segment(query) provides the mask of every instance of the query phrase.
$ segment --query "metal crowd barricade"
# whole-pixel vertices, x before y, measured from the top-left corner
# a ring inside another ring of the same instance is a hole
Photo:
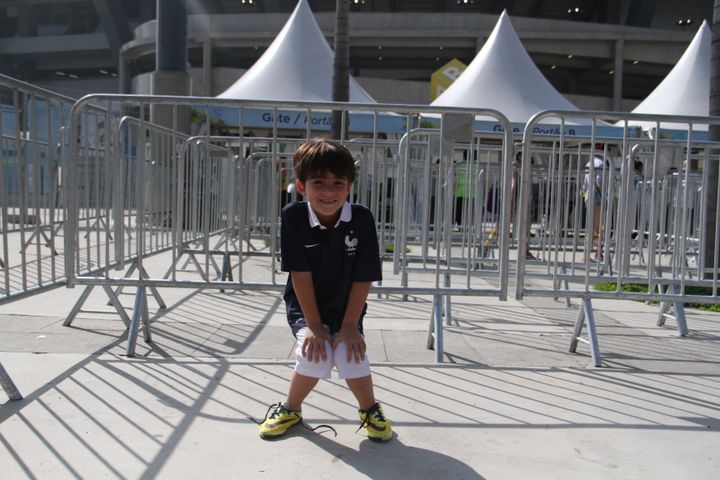
[[[375,290],[378,294],[431,295],[435,301],[428,336],[438,362],[443,360],[442,341],[443,320],[450,322],[450,297],[465,295],[506,297],[509,208],[507,159],[512,151],[512,134],[508,120],[496,111],[399,105],[277,102],[249,102],[214,98],[117,95],[97,94],[80,99],[73,107],[71,129],[79,132],[78,142],[71,142],[68,173],[68,214],[65,255],[68,286],[103,287],[128,325],[128,354],[133,356],[137,334],[141,327],[146,341],[151,339],[146,290],[168,287],[203,289],[281,291],[286,282],[275,275],[279,248],[280,210],[285,202],[298,196],[286,189],[292,182],[292,153],[303,140],[327,135],[330,112],[342,111],[343,122],[342,141],[356,158],[358,173],[350,200],[367,204],[374,213],[385,259],[393,261],[393,270]],[[135,109],[137,136],[121,125],[120,115],[108,114],[105,120],[106,137],[99,150],[81,127],[89,106],[99,106],[112,113]],[[189,108],[194,111],[193,137],[148,123],[146,113],[158,104],[171,110],[174,121]],[[494,118],[507,134],[484,136],[472,133],[476,115]],[[131,286],[137,290],[131,319],[125,312],[112,289]],[[162,273],[143,268],[148,257],[165,249],[174,253]],[[434,115],[434,132],[419,133],[420,116]],[[81,220],[88,209],[103,221],[92,224]],[[216,108],[224,110],[222,128],[218,128]],[[182,256],[194,269],[179,268]],[[491,213],[488,209],[488,189],[493,189]],[[494,259],[484,253],[492,242]],[[212,256],[223,255],[222,267]],[[458,185],[464,183],[464,191],[458,194]],[[417,189],[422,179],[425,189]]]
[[[0,74],[0,303],[17,299],[65,283],[61,243],[63,212],[60,172],[64,166],[64,137],[68,136],[66,130],[69,125],[69,112],[75,100]]]
[[[500,201],[505,195],[502,158],[505,154],[503,143],[493,143],[493,134],[475,133],[469,141],[456,145],[451,160],[440,161],[440,132],[421,129],[412,132],[400,143],[400,156],[407,154],[407,161],[401,163],[400,177],[405,179],[401,193],[397,196],[395,210],[402,213],[394,222],[400,232],[394,236],[394,266],[406,282],[410,274],[428,269],[442,269],[445,286],[449,286],[452,278],[458,278],[469,288],[474,277],[496,276],[503,266],[494,255],[494,249],[497,245],[498,226],[501,222]],[[433,136],[437,138],[433,149]]]
[[[217,248],[226,240],[231,228],[233,202],[235,195],[234,175],[236,167],[236,158],[231,148],[211,143],[201,137],[192,137],[186,140],[180,155],[182,168],[177,172],[177,193],[174,200],[177,208],[168,207],[175,212],[174,225],[175,237],[172,266],[165,274],[165,278],[176,278],[177,273],[176,268],[183,256],[187,256],[186,265],[192,263],[203,278],[207,278],[211,271],[222,272],[213,256],[224,253]],[[210,240],[213,235],[221,235],[211,248]],[[196,253],[205,256],[203,265],[198,259]]]
[[[187,163],[179,153],[188,136],[175,130],[151,124],[135,117],[105,113],[102,118],[103,136],[96,139],[91,128],[83,127],[89,123],[93,125],[99,120],[84,113],[78,140],[71,145],[71,151],[76,151],[73,164],[76,169],[65,180],[72,190],[68,191],[68,199],[72,199],[77,222],[72,230],[67,230],[66,243],[74,241],[73,267],[81,276],[106,278],[112,271],[124,270],[124,277],[131,277],[136,271],[140,278],[150,276],[142,263],[145,257],[177,248],[200,237],[188,237],[172,228],[185,222],[199,222],[197,217],[179,218],[176,204],[180,182],[173,181],[187,172]],[[100,284],[114,307],[126,325],[130,325],[130,320],[118,299],[121,289],[118,284],[115,291],[109,284]],[[89,282],[63,324],[70,325],[97,284]],[[190,173],[189,198],[197,198],[197,178]],[[165,304],[156,288],[152,287],[152,295],[163,309]]]
[[[1,363],[0,364],[0,384],[10,400],[21,400],[23,397],[19,391],[11,378]]]
[[[720,146],[705,139],[706,135],[692,130],[693,125],[720,125],[720,119],[714,118],[585,112],[548,111],[538,113],[526,125],[522,148],[523,158],[535,158],[540,162],[522,162],[518,242],[524,245],[529,239],[530,185],[532,175],[541,178],[540,223],[536,225],[536,244],[540,246],[541,262],[528,262],[522,254],[518,256],[516,274],[516,297],[535,296],[578,298],[582,301],[569,350],[575,352],[580,341],[589,343],[594,365],[601,366],[600,348],[592,310],[592,299],[599,298],[656,301],[662,302],[657,325],[663,325],[672,306],[678,332],[682,336],[687,334],[683,303],[719,303],[718,286],[720,196],[716,195]],[[666,123],[689,125],[682,139],[637,135],[639,129],[627,126],[634,121],[655,122],[657,132]],[[598,135],[601,118],[622,123],[617,137]],[[566,127],[573,122],[590,123],[590,135],[584,137],[565,135]],[[559,135],[534,134],[537,124],[560,122]],[[622,290],[625,284],[641,284],[643,291],[631,293]],[[611,291],[596,290],[595,285],[610,282],[616,284]],[[587,327],[587,340],[580,335]]]

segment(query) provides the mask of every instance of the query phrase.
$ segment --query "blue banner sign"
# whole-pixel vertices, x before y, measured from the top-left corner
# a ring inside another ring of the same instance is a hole
[[[274,111],[254,108],[244,108],[242,112],[242,122],[245,127],[260,128],[271,128],[275,126],[279,129],[306,130],[309,124],[311,130],[327,131],[331,130],[332,115],[331,111],[281,110]],[[349,112],[349,131],[355,133],[373,133],[374,129],[375,116],[377,116],[377,131],[385,133],[404,133],[406,129],[406,117],[391,113]],[[237,127],[240,123],[240,109],[227,107],[210,107],[211,123],[216,124]]]

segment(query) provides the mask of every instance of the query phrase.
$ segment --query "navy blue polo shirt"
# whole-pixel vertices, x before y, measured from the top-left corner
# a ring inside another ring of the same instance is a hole
[[[375,222],[370,210],[361,205],[345,204],[340,220],[334,228],[326,228],[311,220],[313,216],[306,202],[292,202],[284,207],[281,213],[281,269],[287,272],[296,271],[311,272],[316,299],[322,322],[329,327],[332,334],[339,331],[346,308],[352,282],[381,281],[382,276]],[[289,276],[284,296],[288,321],[294,334],[307,325]],[[362,320],[368,305],[364,305],[358,327],[362,332]]]

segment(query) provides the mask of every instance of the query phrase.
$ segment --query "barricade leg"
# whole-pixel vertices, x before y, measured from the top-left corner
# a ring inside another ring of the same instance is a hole
[[[124,276],[124,278],[129,278],[134,272],[137,267],[137,261],[133,261],[132,263],[126,272]],[[123,291],[123,287],[121,286],[115,290],[115,296],[119,297]],[[110,305],[110,302],[107,304]]]
[[[127,356],[132,357],[135,355],[135,350],[140,323],[144,321],[145,325],[143,327],[146,342],[150,338],[147,314],[146,294],[145,287],[137,287],[137,291],[134,306],[132,319],[131,319],[128,333]]]
[[[174,260],[166,272],[163,276],[163,279],[168,279],[176,268],[177,264],[181,258],[184,254],[184,252],[181,252]]]
[[[428,334],[426,344],[426,348],[433,351],[434,347],[435,319],[437,302],[440,300],[438,295],[433,295],[433,301],[430,319],[428,329]]]
[[[0,362],[0,383],[3,389],[6,393],[10,400],[14,401],[21,400],[23,397],[17,388],[7,372]]]
[[[223,262],[221,276],[221,281],[233,281],[233,275],[231,263],[231,258],[229,253],[223,253]]]
[[[152,339],[150,324],[150,318],[148,308],[147,296],[145,296],[142,307],[143,307],[143,338],[146,343],[151,343]]]
[[[436,311],[436,302],[438,301],[438,297],[434,295],[433,300],[432,310],[431,312],[430,319],[428,327],[428,333],[426,343],[426,348],[429,350],[433,350],[434,346],[435,319]]]
[[[381,291],[378,291],[377,296],[378,300],[379,299],[383,298],[383,295]],[[382,286],[383,283],[381,279],[380,281],[376,282],[378,286]],[[385,298],[389,298],[389,294],[385,294]],[[429,346],[428,348],[430,348]]]
[[[209,257],[209,264],[211,264],[215,270],[215,272],[217,276],[221,276],[222,274],[222,270],[220,266],[218,266],[217,262],[214,257],[212,253],[206,253]],[[209,277],[209,273],[208,271],[208,275]]]
[[[578,314],[570,344],[569,352],[576,353],[578,342],[583,342],[589,344],[594,365],[597,367],[601,367],[601,360],[597,335],[591,301],[589,298],[583,298]],[[586,339],[581,337],[582,330],[585,323],[587,323],[588,331],[588,338]]]
[[[402,281],[401,285],[406,288],[408,284],[408,278],[407,265],[403,265],[402,277]],[[406,303],[409,299],[409,297],[407,294],[403,294],[402,298]]]
[[[674,308],[675,314],[676,326],[679,336],[684,337],[688,335],[688,330],[684,308],[684,304],[681,302],[674,302]]]
[[[445,317],[445,321],[448,326],[452,325],[452,313],[451,315],[452,307],[452,302],[451,297],[452,296],[448,295],[444,297],[444,312],[442,312]],[[445,278],[445,287],[450,288],[451,282],[450,275],[446,273]]]
[[[138,269],[138,273],[140,278],[151,278],[147,272],[144,267],[138,265],[137,259],[135,260],[124,276],[124,278],[129,278],[136,269]],[[165,309],[166,305],[164,301],[160,295],[156,287],[149,286],[151,293],[154,298],[160,309]],[[115,293],[115,297],[119,297],[123,289],[122,285],[116,289]],[[110,302],[107,304],[110,305]]]
[[[40,243],[40,235],[44,240],[45,246],[51,250],[53,256],[57,256],[59,254],[54,247],[51,240],[44,231],[42,226],[38,226],[38,227],[33,233],[26,241],[22,248],[21,247],[20,253],[23,253],[36,237]]]
[[[443,333],[442,310],[442,305],[443,299],[441,295],[434,295],[433,300],[433,310],[430,322],[427,343],[427,348],[435,351],[435,359],[437,363],[443,363]]]
[[[688,335],[688,330],[684,308],[684,304],[681,302],[662,302],[660,311],[658,315],[657,326],[664,326],[667,318],[675,320],[678,333],[682,338]],[[668,287],[668,289],[672,288],[673,293],[679,293],[679,289],[677,285],[673,285],[672,287]],[[663,294],[662,286],[658,285],[659,292]]]
[[[670,309],[673,302],[665,301],[660,303],[661,305],[656,324],[658,326],[664,326],[665,322],[665,316],[669,314]],[[664,293],[662,285],[658,285],[657,289],[660,294]]]
[[[130,327],[130,320],[124,308],[121,304],[118,297],[117,297],[109,286],[105,285],[103,288],[110,299],[117,312],[120,314],[122,320],[126,327]]]
[[[130,319],[120,302],[117,296],[110,286],[104,285],[103,288],[109,299],[109,304],[113,305],[126,327],[130,327]],[[79,312],[94,288],[94,285],[88,285],[81,295],[64,322],[63,321],[63,326],[70,326]]]
[[[158,289],[152,285],[147,288],[149,288],[153,297],[158,305],[159,309],[163,309],[167,308],[166,304],[160,295]],[[144,267],[140,266],[140,272],[141,278],[150,278],[150,276],[147,272]]]
[[[223,260],[221,280],[224,281],[234,281],[233,276],[231,263],[231,259],[229,253],[223,253]],[[225,289],[219,289],[220,293],[224,293]]]
[[[195,266],[198,272],[201,276],[204,281],[209,281],[209,273],[204,270],[197,259],[194,252],[190,252],[188,255],[188,258],[182,268],[186,269],[188,265],[192,262]]]
[[[94,288],[93,284],[85,287],[85,289],[82,293],[80,297],[73,307],[63,324],[63,326],[70,326],[77,315],[80,311],[85,302]]]
[[[562,280],[558,279],[554,284],[554,289],[559,290],[561,282],[565,289],[565,290],[569,290],[569,283],[566,277]],[[566,307],[571,308],[571,303],[570,296],[564,296]],[[568,272],[564,266],[561,269],[561,273],[563,276]],[[555,296],[553,300],[557,301],[559,300],[559,296]]]

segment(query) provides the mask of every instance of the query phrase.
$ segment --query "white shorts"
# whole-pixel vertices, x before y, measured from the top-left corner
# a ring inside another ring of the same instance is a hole
[[[302,348],[307,328],[301,328],[296,335],[297,340],[296,347],[296,362],[295,371],[302,375],[315,378],[330,378],[333,366],[335,366],[339,379],[348,379],[361,378],[371,374],[367,353],[364,359],[357,363],[354,358],[351,362],[347,361],[347,345],[342,341],[333,351],[329,342],[325,344],[327,358],[324,362],[321,358],[317,364],[302,355]]]

